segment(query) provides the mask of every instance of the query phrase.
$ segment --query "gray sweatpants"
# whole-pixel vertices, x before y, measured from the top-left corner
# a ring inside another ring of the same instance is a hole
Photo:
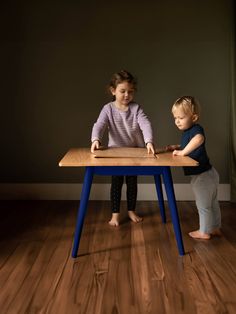
[[[217,197],[217,190],[219,183],[219,176],[217,172],[213,166],[211,169],[198,175],[191,176],[191,185],[195,196],[196,204],[198,210],[199,216],[199,223],[200,227],[199,228],[200,232],[210,234],[212,230],[217,229],[221,227],[221,213],[219,203]]]

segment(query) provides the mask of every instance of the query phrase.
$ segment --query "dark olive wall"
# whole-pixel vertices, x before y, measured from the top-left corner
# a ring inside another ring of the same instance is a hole
[[[174,125],[170,111],[173,100],[184,94],[196,96],[202,105],[201,123],[205,128],[207,136],[207,148],[212,162],[220,173],[222,183],[229,183],[228,163],[229,149],[228,144],[229,132],[230,76],[231,66],[230,61],[233,21],[232,10],[234,1],[226,0],[178,0],[137,1],[131,0],[103,1],[31,1],[21,0],[1,4],[0,16],[1,24],[1,49],[0,53],[1,75],[1,123],[0,127],[1,141],[0,168],[2,182],[81,182],[83,170],[59,168],[58,161],[70,147],[89,147],[91,129],[101,108],[110,99],[105,89],[112,73],[121,69],[127,69],[138,77],[138,90],[136,99],[143,107],[152,122],[158,146],[173,143],[178,143],[181,135]],[[174,170],[174,182],[186,182],[181,169]]]

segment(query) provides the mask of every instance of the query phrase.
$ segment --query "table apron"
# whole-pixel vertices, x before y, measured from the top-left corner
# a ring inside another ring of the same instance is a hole
[[[163,174],[166,170],[170,168],[169,166],[89,166],[90,171],[95,175],[153,175],[158,175]]]

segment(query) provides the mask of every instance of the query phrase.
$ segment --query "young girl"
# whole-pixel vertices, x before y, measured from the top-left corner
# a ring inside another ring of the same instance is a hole
[[[141,107],[134,100],[134,95],[136,88],[136,79],[128,72],[123,70],[113,75],[110,82],[109,87],[110,92],[113,96],[113,101],[110,102],[103,107],[97,120],[93,127],[91,139],[92,143],[91,148],[92,153],[100,147],[103,135],[105,130],[108,129],[108,147],[144,147],[146,146],[148,153],[155,153],[153,143],[153,134],[151,124]],[[119,213],[120,209],[121,193],[124,177],[122,176],[112,176],[111,190],[110,194],[112,210],[112,216],[109,222],[110,226],[119,226]],[[137,196],[137,176],[126,176],[125,178],[127,186],[127,197],[128,215],[133,222],[139,222],[143,219],[135,213],[135,209]]]
[[[173,151],[173,155],[182,156],[188,155],[199,162],[198,167],[184,167],[184,173],[191,176],[191,183],[196,200],[196,204],[199,215],[199,229],[191,232],[189,234],[192,238],[205,239],[210,239],[211,235],[220,235],[221,219],[221,214],[218,200],[217,199],[217,189],[219,182],[219,176],[216,170],[210,163],[205,146],[205,136],[203,128],[197,123],[199,116],[199,106],[195,98],[187,95],[176,100],[172,108],[172,112],[177,128],[183,132],[180,147]]]

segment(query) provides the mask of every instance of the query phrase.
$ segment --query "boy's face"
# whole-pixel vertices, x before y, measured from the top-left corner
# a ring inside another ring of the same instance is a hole
[[[134,96],[134,92],[135,92],[133,84],[131,84],[125,81],[119,84],[118,84],[116,88],[111,88],[111,92],[114,97],[115,95],[116,101],[117,103],[122,106],[128,106],[129,103],[133,100]]]
[[[182,108],[175,108],[173,112],[173,116],[175,121],[175,125],[179,128],[178,129],[183,131],[188,129],[189,128],[197,121],[198,117],[196,114],[192,114],[191,112],[186,113]]]

